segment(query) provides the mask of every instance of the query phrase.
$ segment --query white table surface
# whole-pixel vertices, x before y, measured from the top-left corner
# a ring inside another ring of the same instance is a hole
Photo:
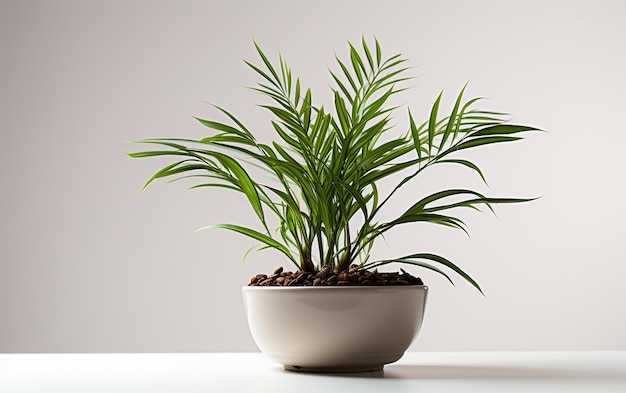
[[[409,352],[398,362],[385,366],[384,371],[352,374],[306,374],[287,371],[258,353],[85,354],[0,354],[0,393],[25,392],[276,392],[318,393],[335,392],[464,392],[533,392],[586,392],[591,393],[626,392],[626,351],[608,351],[604,352]]]

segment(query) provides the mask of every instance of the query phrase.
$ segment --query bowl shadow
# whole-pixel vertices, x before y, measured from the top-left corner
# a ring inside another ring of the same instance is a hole
[[[465,365],[389,365],[381,370],[368,372],[348,373],[305,373],[303,374],[340,378],[369,379],[392,379],[415,380],[444,380],[467,379],[496,380],[516,380],[535,379],[539,380],[560,379],[578,379],[597,378],[598,374],[586,373],[581,370],[553,369],[544,369],[504,367],[469,366]],[[282,370],[287,373],[294,373],[294,371]]]
[[[564,378],[581,377],[577,373],[565,370],[557,370],[507,367],[494,367],[478,366],[456,365],[437,366],[431,365],[397,365],[381,370],[382,374],[377,378],[416,379],[479,379],[492,380],[515,379],[543,379]]]

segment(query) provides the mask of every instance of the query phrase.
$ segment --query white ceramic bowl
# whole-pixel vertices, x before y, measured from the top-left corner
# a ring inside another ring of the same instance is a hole
[[[420,329],[423,318],[428,288],[422,285],[406,285],[402,286],[369,286],[279,287],[243,287],[244,303],[252,336],[263,353],[289,370],[320,372],[348,372],[380,370],[386,364],[394,362],[401,358]]]

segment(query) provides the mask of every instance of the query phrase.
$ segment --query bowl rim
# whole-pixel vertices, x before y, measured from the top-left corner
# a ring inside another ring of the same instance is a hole
[[[247,291],[266,291],[270,290],[277,291],[304,291],[308,290],[310,291],[327,290],[331,291],[338,290],[428,290],[428,285],[423,285],[410,284],[406,285],[375,285],[357,286],[353,285],[337,286],[330,285],[318,286],[252,286],[246,285],[242,286],[242,290]]]

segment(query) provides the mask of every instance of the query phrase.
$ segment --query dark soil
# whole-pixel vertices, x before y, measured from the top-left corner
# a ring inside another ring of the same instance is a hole
[[[392,273],[375,271],[373,272],[353,266],[349,270],[340,272],[332,271],[331,267],[326,266],[319,271],[313,272],[285,272],[282,267],[277,268],[272,275],[259,274],[251,278],[248,286],[378,286],[401,285],[423,285],[423,281],[418,277],[413,276],[400,268],[401,272]]]

